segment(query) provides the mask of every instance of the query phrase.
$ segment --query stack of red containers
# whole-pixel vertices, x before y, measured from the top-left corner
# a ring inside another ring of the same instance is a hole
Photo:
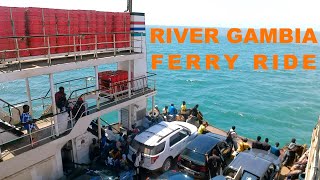
[[[97,24],[97,20],[96,11],[87,11],[88,28],[88,33],[92,35],[90,35],[86,36],[86,38],[88,42],[88,44],[91,44],[87,46],[89,50],[94,50],[95,48],[95,34],[97,34],[96,29]]]
[[[27,28],[27,35],[31,36],[28,40],[28,47],[31,48],[38,48],[30,50],[30,52],[31,56],[35,56],[42,55],[46,54],[47,50],[45,47],[47,47],[46,38],[45,40],[44,33],[43,18],[42,9],[40,8],[35,8],[31,7],[33,8],[27,8],[26,14]]]
[[[0,21],[1,25],[0,32],[0,37],[17,36],[24,36],[26,35],[25,16],[25,8],[5,7],[0,7]],[[16,40],[12,38],[1,38],[0,41],[0,51],[11,50],[15,50],[16,48]],[[0,53],[0,58],[2,59],[15,58],[17,57],[17,52],[13,51],[9,51],[11,52],[4,52]],[[26,49],[27,47],[27,42],[25,38],[18,38],[17,40],[19,49]],[[19,50],[19,56],[22,57],[29,56],[29,51],[27,50]],[[15,27],[12,26],[11,21],[11,12],[12,14],[12,18],[14,26]]]
[[[44,35],[49,36],[45,39],[46,41],[44,42],[48,43],[48,39],[49,39],[50,49],[50,54],[54,54],[56,53],[56,49],[57,48],[53,47],[57,45],[56,30],[56,24],[55,9],[49,9],[45,8],[47,9],[43,9],[43,13],[44,27]]]
[[[97,11],[96,14],[97,19],[96,24],[96,32],[98,35],[97,34],[97,39],[98,43],[105,43],[107,41],[106,36],[106,31],[105,27],[106,21],[105,14],[106,13]],[[98,44],[98,49],[105,49],[107,47],[106,44]]]
[[[106,22],[106,33],[107,31],[106,37],[108,44],[107,43],[107,48],[112,48],[114,47],[113,43],[113,39],[114,25],[114,13],[110,12],[105,12]]]
[[[98,74],[99,84],[100,89],[103,89],[104,92],[111,94],[123,91],[128,89],[127,83],[128,81],[128,72],[123,70],[119,70],[117,71],[109,71],[101,72]]]
[[[128,13],[115,13],[115,19],[114,30],[117,34],[116,37],[116,41],[129,41],[130,34],[126,34],[130,32],[130,14]],[[122,42],[116,44],[116,48],[120,48],[129,47],[130,42]]]
[[[79,18],[79,14],[78,10],[70,10],[69,13],[70,30],[70,34],[73,35],[69,37],[69,43],[73,45],[76,44],[76,52],[79,42]],[[69,52],[74,52],[74,46],[73,46],[69,48]]]
[[[78,16],[79,22],[79,33],[81,34],[88,34],[88,26],[87,15],[87,11],[81,10],[77,11],[79,12],[79,18]],[[89,49],[88,48],[87,45],[82,45],[83,44],[87,44],[87,42],[85,36],[86,35],[83,35],[80,37],[81,39],[81,51],[85,51]]]
[[[69,31],[68,14],[68,10],[64,10],[58,9],[60,10],[56,10],[56,14],[57,30],[57,42],[58,46],[63,46],[56,49],[57,53],[65,53],[69,52],[69,36],[68,38]]]
[[[93,50],[95,49],[96,36],[97,33],[97,42],[104,43],[97,46],[98,49],[114,48],[114,37],[113,33],[117,33],[115,37],[116,41],[130,41],[130,34],[124,34],[130,32],[130,13],[122,13],[102,12],[79,10],[62,10],[35,8],[20,8],[0,7],[0,21],[1,25],[0,32],[0,37],[17,36],[29,36],[26,38],[18,38],[18,44],[19,49],[38,48],[30,50],[19,50],[19,57],[44,55],[48,54],[48,38],[44,36],[49,36],[50,50],[50,54],[59,53],[66,53],[74,51],[74,39],[72,35],[80,35],[75,38],[75,43],[78,44],[85,44],[80,47],[82,51]],[[16,50],[16,43],[15,39],[7,38],[0,39],[0,50]],[[17,56],[17,52],[12,51],[12,52],[1,53],[0,58],[14,58]],[[120,43],[116,43],[116,48],[129,47],[129,42],[122,42]],[[80,50],[79,45],[75,48],[78,52]],[[65,46],[55,48],[54,46]]]

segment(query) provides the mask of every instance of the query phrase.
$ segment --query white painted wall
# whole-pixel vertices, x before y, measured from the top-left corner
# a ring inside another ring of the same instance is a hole
[[[61,153],[57,151],[57,154],[46,159],[32,166],[22,170],[8,177],[4,178],[4,180],[45,180],[58,179],[62,177],[63,175],[62,170],[61,157]],[[22,163],[24,162],[19,162]]]
[[[83,163],[88,164],[86,163],[90,163],[89,154],[89,147],[92,143],[92,140],[93,138],[98,139],[98,138],[89,132],[87,132],[77,137],[75,141],[76,143],[76,147],[77,163],[81,164]]]

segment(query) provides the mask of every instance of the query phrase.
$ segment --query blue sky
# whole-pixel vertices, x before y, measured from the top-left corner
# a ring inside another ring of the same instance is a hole
[[[198,0],[194,1],[188,0],[133,0],[133,7],[134,11],[146,13],[146,23],[149,25],[169,25],[215,27],[251,27],[255,28],[264,27],[287,27],[292,28],[296,27],[305,28],[310,27],[316,30],[320,30],[320,19],[319,2],[312,0],[297,1],[293,0],[235,0]],[[126,0],[0,0],[0,6],[39,7],[70,9],[85,9],[107,11],[124,11],[126,8]]]

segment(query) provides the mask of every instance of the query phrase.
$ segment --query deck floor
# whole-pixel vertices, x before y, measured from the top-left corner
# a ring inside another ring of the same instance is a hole
[[[68,56],[66,55],[57,57],[53,57],[51,60],[51,65],[55,65],[68,63],[72,63],[84,61],[88,61],[96,58],[93,54],[89,54],[85,55],[82,55],[82,60],[80,56],[76,56],[76,60],[74,55],[70,55]],[[31,59],[21,60],[21,70],[32,69],[36,68],[47,67],[49,66],[48,62],[48,58],[33,58],[35,59]],[[0,64],[0,75],[9,72],[17,71],[20,70],[20,66],[18,61],[8,63],[4,64]],[[114,57],[114,52],[105,52],[103,53],[99,53],[97,58]],[[130,53],[131,52],[127,50],[125,51],[121,51],[116,53],[116,56],[122,55],[141,54],[141,53],[134,52]]]

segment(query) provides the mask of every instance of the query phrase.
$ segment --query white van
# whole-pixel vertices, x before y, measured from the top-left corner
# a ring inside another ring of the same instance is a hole
[[[143,159],[142,167],[149,170],[156,170],[161,169],[162,171],[166,171],[170,169],[172,165],[172,160],[180,154],[191,140],[193,140],[197,135],[197,129],[194,125],[184,122],[175,121],[171,122],[165,122],[163,121],[149,128],[136,136],[132,142],[129,148],[129,152],[128,159],[132,162],[132,154],[136,153],[138,148],[142,151],[142,161]]]

